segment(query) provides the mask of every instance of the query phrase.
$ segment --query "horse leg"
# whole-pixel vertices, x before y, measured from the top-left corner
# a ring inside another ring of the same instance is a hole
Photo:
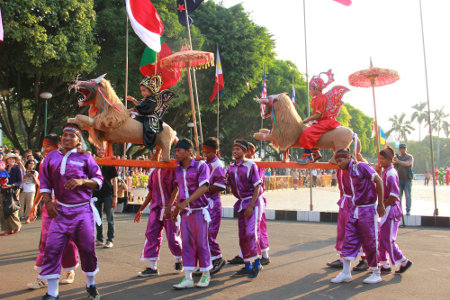
[[[257,134],[256,132],[253,136],[255,139],[263,141],[267,141],[272,142],[274,140],[272,136],[269,134],[262,133],[258,132]]]
[[[289,148],[285,150],[283,154],[283,162],[289,162]]]

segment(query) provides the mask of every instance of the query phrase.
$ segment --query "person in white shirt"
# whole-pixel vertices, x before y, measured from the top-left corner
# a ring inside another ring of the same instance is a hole
[[[36,185],[39,185],[38,173],[35,169],[36,163],[34,159],[29,159],[25,164],[25,170],[23,178],[22,187],[22,191],[20,194],[19,199],[21,208],[20,213],[21,218],[25,218],[27,225],[30,221],[28,217],[29,217],[33,202],[36,190]]]

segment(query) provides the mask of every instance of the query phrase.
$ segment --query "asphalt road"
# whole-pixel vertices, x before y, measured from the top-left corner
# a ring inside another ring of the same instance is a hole
[[[231,265],[227,265],[213,278],[209,287],[205,289],[196,288],[178,291],[172,289],[172,285],[179,282],[183,276],[171,274],[174,262],[164,239],[158,264],[160,275],[154,278],[136,278],[137,271],[143,271],[146,265],[138,259],[143,246],[146,218],[139,224],[132,223],[133,214],[116,214],[116,239],[114,249],[98,249],[100,271],[97,276],[96,282],[103,299],[200,299],[204,298],[219,299],[351,299],[449,299],[450,259],[450,230],[421,227],[400,228],[398,242],[403,253],[415,263],[404,275],[384,275],[382,284],[366,285],[362,281],[369,273],[353,273],[353,282],[341,284],[330,284],[330,279],[336,276],[340,270],[326,268],[326,262],[336,259],[333,249],[335,240],[335,224],[268,221],[271,261],[255,280],[229,277],[240,267]],[[24,226],[20,233],[12,236],[0,237],[0,299],[40,299],[46,290],[26,291],[26,284],[36,278],[37,272],[33,270],[40,232],[40,221]],[[237,220],[224,218],[218,240],[221,244],[224,258],[229,259],[238,254]],[[60,286],[61,299],[85,299],[86,295],[84,288],[86,280],[79,267],[76,271],[75,284]]]

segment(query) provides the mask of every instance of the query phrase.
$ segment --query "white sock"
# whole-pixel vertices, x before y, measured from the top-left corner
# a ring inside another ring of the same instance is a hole
[[[239,255],[239,257],[243,258],[242,250],[240,250]]]
[[[202,271],[202,276],[205,276],[210,277],[210,272],[208,271],[204,271],[203,273]]]
[[[388,268],[390,267],[388,262],[386,261],[382,261],[384,262],[381,262],[382,267],[387,269]]]
[[[95,275],[86,275],[87,283],[87,287],[89,287],[95,285]]]
[[[155,260],[151,260],[150,263],[150,267],[151,269],[156,270],[157,268],[157,261]]]
[[[175,258],[175,261],[178,262],[182,262],[182,258],[181,257],[179,258]]]
[[[401,264],[403,267],[407,265],[408,261],[409,260],[404,257],[401,262]]]
[[[350,270],[350,266],[351,264],[349,260],[343,260],[343,273],[347,275],[351,275]]]
[[[53,279],[49,279],[47,280],[48,284],[48,295],[52,296],[53,297],[57,297],[59,294],[59,278],[55,278]]]
[[[268,250],[262,250],[262,257],[267,259],[268,257],[269,259],[269,255]]]
[[[185,275],[186,279],[193,281],[191,280],[193,280],[192,277],[192,271],[190,270],[185,270]]]

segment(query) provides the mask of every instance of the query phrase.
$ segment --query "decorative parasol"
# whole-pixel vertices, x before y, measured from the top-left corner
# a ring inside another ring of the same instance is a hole
[[[395,82],[400,79],[398,72],[393,70],[373,67],[371,59],[369,69],[358,71],[354,73],[349,76],[349,84],[356,87],[371,87],[372,89],[374,110],[374,125],[376,132],[376,136],[377,156],[380,150],[379,147],[379,133],[377,121],[376,105],[375,96],[375,91],[374,87],[382,86],[391,84]]]
[[[192,118],[194,125],[195,142],[197,154],[198,157],[200,154],[199,149],[199,145],[197,127],[196,123],[194,101],[191,78],[190,73],[191,68],[195,69],[205,69],[210,66],[214,66],[214,53],[202,51],[192,50],[189,48],[185,48],[180,51],[173,54],[164,58],[160,60],[161,68],[166,68],[171,71],[176,70],[188,70],[188,81],[190,96],[191,108],[192,114]]]

